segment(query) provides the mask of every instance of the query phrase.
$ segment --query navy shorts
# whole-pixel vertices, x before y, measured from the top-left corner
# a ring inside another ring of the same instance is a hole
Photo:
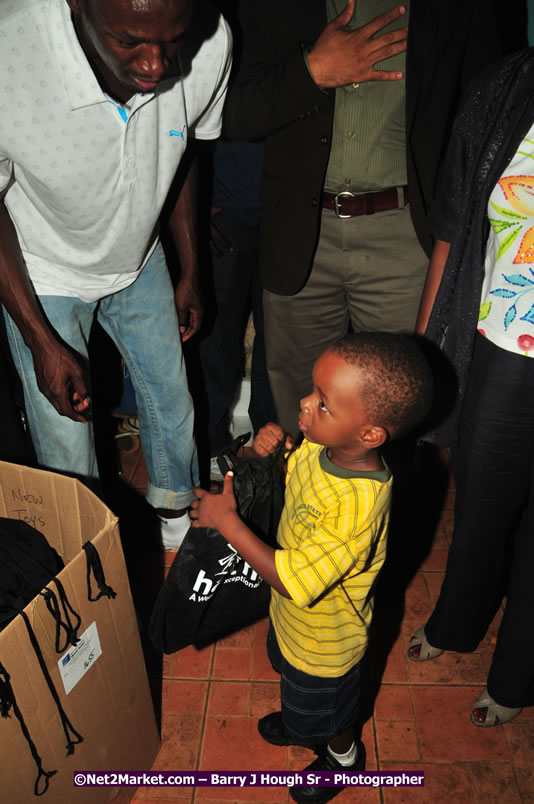
[[[318,744],[329,740],[355,724],[358,719],[360,695],[365,676],[365,657],[341,677],[320,677],[310,675],[293,667],[282,655],[271,622],[267,638],[267,653],[274,670],[280,675],[280,691],[282,716],[285,727],[293,735],[311,740],[316,739]]]

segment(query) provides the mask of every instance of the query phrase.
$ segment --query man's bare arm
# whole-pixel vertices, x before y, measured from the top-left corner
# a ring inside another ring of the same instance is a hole
[[[197,217],[198,207],[198,172],[197,159],[193,158],[174,207],[169,219],[169,225],[179,259],[181,272],[175,293],[175,301],[180,324],[180,330],[184,343],[199,330],[202,318],[202,309],[198,279]]]
[[[0,299],[18,327],[25,342],[32,354],[38,387],[59,413],[76,421],[85,422],[86,418],[82,414],[89,406],[88,390],[82,367],[72,352],[61,344],[44,318],[30,281],[15,229],[4,203],[0,201]]]

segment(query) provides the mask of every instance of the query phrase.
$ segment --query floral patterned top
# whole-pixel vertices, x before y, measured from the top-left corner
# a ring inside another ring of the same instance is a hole
[[[533,125],[491,193],[488,205],[488,218],[491,225],[487,243],[478,327],[481,333],[498,346],[509,351],[534,357],[534,129]]]

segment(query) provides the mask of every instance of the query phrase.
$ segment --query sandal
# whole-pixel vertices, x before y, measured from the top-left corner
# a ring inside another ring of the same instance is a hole
[[[483,727],[490,727],[508,722],[513,719],[521,713],[522,708],[506,707],[499,704],[490,696],[486,687],[481,693],[474,704],[471,713],[471,720],[476,726]]]
[[[409,648],[407,654],[412,661],[426,661],[436,658],[442,654],[444,650],[432,646],[425,637],[424,626],[421,626],[411,638]],[[414,652],[418,649],[417,653]]]

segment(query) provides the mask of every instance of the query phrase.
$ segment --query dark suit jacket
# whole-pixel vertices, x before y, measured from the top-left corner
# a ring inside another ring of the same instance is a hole
[[[319,234],[322,190],[330,151],[335,92],[321,90],[311,78],[301,48],[312,46],[327,23],[325,0],[241,0],[240,21],[243,31],[243,53],[240,68],[226,105],[225,132],[232,139],[266,139],[262,191],[261,264],[265,289],[289,296],[302,288],[311,268]],[[526,42],[526,9],[524,0],[507,0],[506,13],[501,10],[502,0],[411,0],[406,73],[406,117],[407,167],[411,215],[421,244],[429,254],[433,243],[424,221],[434,192],[439,162],[443,155],[459,98],[473,76],[507,50],[522,47]],[[500,24],[509,14],[514,22],[509,32]]]

